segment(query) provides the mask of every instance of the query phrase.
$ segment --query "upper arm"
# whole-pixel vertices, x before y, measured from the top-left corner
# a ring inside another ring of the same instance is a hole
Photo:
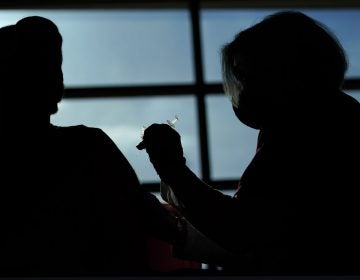
[[[110,137],[100,129],[93,129],[94,133],[94,149],[93,154],[96,167],[97,170],[102,172],[106,180],[116,180],[119,185],[132,185],[136,186],[140,184],[137,176],[133,168],[127,159],[121,151],[116,145]]]

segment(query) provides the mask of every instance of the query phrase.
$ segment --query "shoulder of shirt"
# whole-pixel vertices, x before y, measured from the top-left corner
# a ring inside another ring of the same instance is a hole
[[[108,138],[109,137],[102,129],[94,127],[91,127],[84,125],[63,126],[53,125],[52,123],[51,127],[53,130],[62,134],[67,134],[79,136],[84,135],[82,136],[91,137],[104,137]]]
[[[94,127],[90,127],[82,124],[78,125],[66,126],[62,126],[51,124],[51,127],[56,130],[67,131],[89,131],[100,132],[104,133],[102,129]]]

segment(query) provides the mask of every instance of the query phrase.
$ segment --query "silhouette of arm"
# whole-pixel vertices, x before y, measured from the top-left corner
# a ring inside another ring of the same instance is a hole
[[[99,167],[105,175],[107,182],[106,186],[109,186],[109,199],[124,197],[126,201],[121,203],[126,203],[133,212],[128,214],[136,220],[144,233],[172,243],[180,242],[181,234],[178,230],[176,218],[170,214],[155,196],[142,188],[134,170],[126,158],[111,139],[103,131],[99,130],[97,132],[99,135],[97,147],[100,149],[97,153],[100,159]],[[120,203],[115,199],[114,203]]]
[[[208,237],[230,251],[237,252],[244,252],[255,244],[267,242],[274,237],[275,233],[272,234],[270,228],[277,228],[281,223],[281,217],[280,213],[281,205],[261,194],[245,194],[236,198],[224,194],[210,186],[197,177],[186,165],[182,153],[180,138],[175,130],[166,125],[154,125],[150,126],[145,132],[144,137],[144,145],[151,161],[162,180],[172,188],[175,194],[184,206],[181,210],[183,215],[200,231]]]
[[[281,201],[272,200],[267,197],[246,194],[242,197],[235,198],[224,194],[208,185],[197,177],[187,166],[177,174],[180,175],[172,182],[171,186],[175,194],[184,206],[182,213],[196,228],[211,239],[230,251],[239,253],[243,253],[256,244],[262,244],[274,238],[274,231],[281,231]]]

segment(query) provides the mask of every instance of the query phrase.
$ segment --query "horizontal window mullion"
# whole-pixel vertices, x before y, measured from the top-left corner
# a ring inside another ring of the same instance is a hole
[[[135,9],[172,8],[184,8],[188,4],[188,0],[174,0],[170,1],[164,0],[110,0],[106,1],[100,0],[54,0],[50,1],[36,0],[2,0],[0,4],[0,8],[37,9],[44,9],[48,8],[55,9],[72,9],[76,8],[97,9],[105,9],[118,8],[129,9],[133,8]],[[326,1],[312,1],[295,0],[291,1],[285,0],[259,1],[249,0],[225,0],[221,1],[217,0],[204,0],[200,2],[202,8],[210,8],[214,9],[225,8],[276,8],[291,7],[296,8],[305,7],[320,8],[359,7],[359,1],[353,0],[348,0],[336,1],[332,0]]]
[[[346,79],[344,83],[343,88],[345,90],[359,90],[360,88],[360,78],[348,78],[350,79]]]
[[[198,92],[202,92],[206,94],[218,94],[224,91],[221,83],[210,83],[212,84],[198,85],[182,85],[138,86],[101,87],[85,88],[69,88],[65,89],[65,98],[93,98],[118,97],[153,96],[192,95]],[[350,78],[345,80],[343,88],[346,90],[356,90],[360,89],[360,78]]]
[[[69,88],[65,89],[65,98],[85,98],[98,97],[102,98],[109,97],[120,97],[143,96],[153,96],[186,95],[193,94],[196,90],[196,86],[192,85],[170,85],[166,86],[133,86],[125,87],[121,86],[117,87],[103,87],[81,88]]]
[[[199,85],[194,84],[182,85],[165,85],[143,86],[129,86],[107,87],[82,87],[72,88],[70,87],[65,89],[65,98],[86,98],[97,97],[101,98],[110,97],[121,97],[144,96],[160,96],[183,95],[192,95],[198,92],[213,93],[217,93],[222,92],[223,88],[221,84],[217,84]]]

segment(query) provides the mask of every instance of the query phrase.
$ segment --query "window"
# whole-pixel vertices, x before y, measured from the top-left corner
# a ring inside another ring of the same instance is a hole
[[[56,23],[63,37],[63,62],[64,82],[67,87],[86,87],[124,85],[190,83],[194,81],[194,75],[192,63],[192,51],[189,16],[187,10],[158,10],[154,11],[122,10],[42,10],[30,11],[26,10],[1,12],[1,26],[14,23],[25,16],[37,15],[47,17]]]
[[[221,10],[206,9],[202,10],[201,19],[203,50],[205,78],[206,82],[221,82],[220,62],[219,49],[226,43],[231,41],[238,32],[256,23],[269,14],[282,10],[286,10],[286,7],[279,9],[219,9]],[[343,46],[347,54],[350,63],[347,75],[348,78],[360,77],[360,37],[354,35],[360,26],[360,9],[347,9],[343,8],[331,9],[300,9],[296,9],[301,11],[325,24],[337,37]]]
[[[60,103],[59,112],[52,117],[52,123],[63,126],[82,124],[89,126],[98,127],[102,128],[118,146],[127,158],[134,168],[141,182],[155,182],[159,180],[148,158],[147,153],[140,151],[135,147],[141,140],[141,132],[142,126],[147,126],[156,123],[166,122],[167,119],[171,119],[178,114],[179,120],[176,124],[176,128],[181,135],[188,166],[200,177],[200,160],[197,133],[198,129],[196,119],[195,97],[191,96],[167,96],[165,97],[123,97],[91,99],[65,99]]]
[[[26,16],[38,15],[50,18],[57,24],[64,39],[63,49],[64,57],[63,69],[66,88],[65,99],[61,102],[59,112],[51,118],[55,124],[64,125],[83,124],[102,128],[114,141],[132,164],[142,183],[150,189],[158,190],[158,178],[147,158],[146,153],[137,151],[135,147],[140,139],[141,127],[156,122],[164,122],[178,114],[180,120],[176,128],[181,134],[188,163],[195,173],[209,183],[222,189],[235,188],[239,178],[255,152],[257,131],[239,123],[232,112],[230,103],[222,93],[220,69],[220,48],[242,29],[254,24],[270,13],[289,8],[279,6],[279,1],[268,1],[262,6],[258,3],[251,6],[250,1],[176,1],[132,1],[122,8],[121,1],[100,1],[93,7],[80,1],[69,1],[40,4],[35,8],[28,4],[15,4],[10,1],[3,1],[0,6],[8,8],[0,11],[0,26],[11,24]],[[302,7],[304,1],[294,1],[291,8],[303,11],[329,26],[342,43],[349,57],[350,65],[344,90],[360,101],[360,39],[356,32],[360,27],[360,5],[331,7],[331,3]],[[225,133],[227,142],[223,144]]]
[[[212,180],[222,180],[239,178],[255,153],[257,137],[257,131],[247,127],[239,122],[234,115],[230,104],[225,97],[220,94],[207,96],[208,117],[207,122],[209,134],[209,146],[210,172]],[[203,52],[204,75],[206,83],[217,83],[221,82],[220,48],[226,43],[231,41],[238,32],[258,22],[265,16],[280,10],[286,10],[285,6],[281,9],[238,8],[232,9],[202,9],[201,14],[201,29]],[[337,36],[347,53],[350,62],[346,78],[360,77],[360,37],[354,35],[360,26],[360,9],[339,8],[337,9],[298,9],[327,25],[332,32]],[[358,99],[360,98],[359,92],[348,91],[351,95]],[[227,135],[225,144],[222,135]]]
[[[222,180],[239,178],[251,160],[255,153],[256,149],[258,131],[248,127],[239,122],[233,112],[231,104],[228,98],[223,94],[207,96],[206,103],[208,110],[208,117],[207,121],[209,136],[210,175],[212,180]],[[224,140],[224,135],[226,135],[226,143]]]

